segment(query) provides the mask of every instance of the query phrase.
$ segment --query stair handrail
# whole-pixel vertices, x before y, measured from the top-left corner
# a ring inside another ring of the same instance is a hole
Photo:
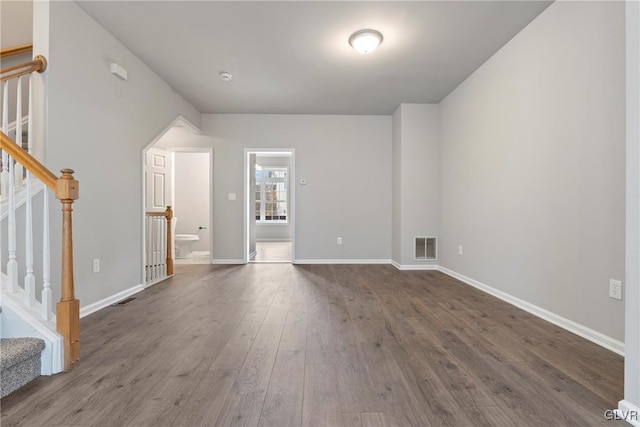
[[[9,137],[0,130],[0,149],[4,150],[19,163],[29,170],[34,176],[53,191],[56,192],[56,182],[58,181],[58,177],[36,159],[25,151]]]
[[[68,371],[79,359],[80,352],[79,337],[79,300],[75,299],[74,292],[72,221],[72,203],[79,198],[79,182],[73,178],[74,171],[70,169],[61,169],[62,176],[58,178],[36,159],[26,152],[8,136],[0,131],[0,149],[5,150],[8,154],[53,191],[62,204],[62,240],[61,263],[61,299],[56,305],[56,330],[63,337],[64,357],[64,369]]]
[[[13,79],[17,77],[35,72],[41,73],[45,71],[48,65],[47,61],[45,57],[41,55],[38,55],[31,60],[23,62],[22,63],[7,67],[1,70],[0,71],[0,82],[3,82],[7,80]]]
[[[32,43],[27,43],[25,44],[17,45],[1,49],[0,52],[0,58],[3,58],[30,52],[34,49]]]

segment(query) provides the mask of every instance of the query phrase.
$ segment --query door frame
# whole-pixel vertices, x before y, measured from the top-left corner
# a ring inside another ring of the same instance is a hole
[[[140,275],[140,286],[146,287],[145,257],[146,247],[146,229],[145,225],[146,209],[146,194],[145,171],[145,160],[146,152],[162,139],[173,127],[180,125],[189,129],[195,134],[201,134],[202,132],[198,127],[182,115],[179,115],[174,119],[155,137],[145,146],[141,149],[139,161],[140,169],[140,181],[139,183],[141,191],[140,206],[140,227],[141,231],[139,267]],[[213,193],[212,187],[210,196],[212,201]]]
[[[249,264],[249,240],[250,236],[249,227],[249,216],[251,215],[250,206],[250,193],[251,189],[249,188],[250,180],[249,174],[250,170],[249,159],[250,154],[264,154],[273,153],[277,154],[284,153],[291,153],[289,175],[289,217],[291,228],[291,263],[296,265],[296,241],[295,237],[296,233],[296,224],[295,193],[296,184],[295,175],[295,148],[245,148],[243,159],[244,168],[243,179],[243,222],[243,259],[245,264]]]

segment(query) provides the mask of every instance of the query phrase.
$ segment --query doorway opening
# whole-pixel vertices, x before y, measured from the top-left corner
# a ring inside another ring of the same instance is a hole
[[[251,263],[290,263],[294,261],[295,247],[295,184],[295,154],[294,149],[245,149],[245,261]]]
[[[212,208],[211,204],[213,153],[211,148],[192,147],[190,141],[201,132],[183,118],[179,118],[143,150],[143,282],[147,287],[173,275],[173,264],[210,263],[211,253],[211,226]]]

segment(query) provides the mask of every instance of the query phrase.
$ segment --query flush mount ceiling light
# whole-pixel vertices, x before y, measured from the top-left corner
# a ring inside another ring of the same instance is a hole
[[[230,73],[226,72],[220,72],[219,74],[221,79],[226,82],[228,82],[232,80],[232,76]]]
[[[371,53],[373,51],[382,43],[383,37],[381,33],[375,30],[369,29],[364,29],[356,32],[351,35],[349,39],[349,43],[354,49],[360,53],[365,54]]]

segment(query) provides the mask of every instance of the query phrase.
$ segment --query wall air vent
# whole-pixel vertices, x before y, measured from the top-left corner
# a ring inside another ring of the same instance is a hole
[[[436,237],[415,237],[414,256],[414,260],[437,260],[437,241]]]

